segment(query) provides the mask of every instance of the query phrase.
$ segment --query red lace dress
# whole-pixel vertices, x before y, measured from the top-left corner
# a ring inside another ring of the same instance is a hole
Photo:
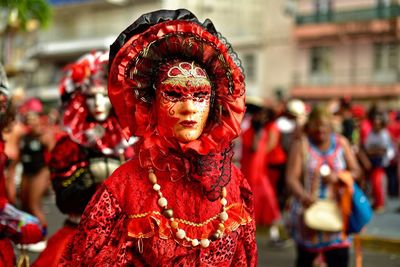
[[[230,183],[226,184],[229,220],[225,222],[226,230],[223,238],[210,244],[209,248],[192,247],[188,244],[183,244],[174,237],[168,221],[160,212],[157,202],[158,197],[147,178],[148,172],[140,166],[139,160],[136,158],[123,165],[113,173],[96,193],[86,209],[79,227],[79,231],[67,248],[60,263],[63,266],[178,266],[256,266],[257,252],[255,240],[255,225],[252,219],[252,195],[249,187],[239,170],[232,165],[227,171],[231,177]],[[195,180],[190,181],[185,178],[172,182],[169,171],[155,171],[163,192],[174,212],[174,216],[189,236],[199,238],[211,232],[220,222],[216,215],[220,213],[221,205],[218,201],[210,201],[203,193],[201,184]]]
[[[255,204],[255,220],[258,225],[270,225],[280,218],[280,213],[275,192],[271,184],[267,174],[268,156],[266,152],[266,147],[268,139],[268,132],[265,128],[261,129],[259,140],[256,147],[253,147],[253,140],[255,137],[255,132],[253,128],[250,128],[242,134],[242,151],[241,170],[243,174],[248,180],[254,194]]]

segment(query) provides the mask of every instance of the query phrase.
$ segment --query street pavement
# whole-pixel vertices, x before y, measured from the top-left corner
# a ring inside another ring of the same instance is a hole
[[[395,211],[399,205],[399,201],[395,199],[388,200],[386,211],[381,214],[375,215],[370,223],[361,237],[365,237],[367,241],[363,241],[363,267],[400,267],[400,214]],[[279,267],[290,267],[294,266],[295,254],[295,248],[292,242],[288,242],[285,247],[278,247],[269,245],[266,229],[259,229],[257,232],[257,239],[259,254],[259,262],[258,266]],[[44,209],[46,213],[49,224],[48,232],[50,236],[61,226],[64,220],[65,216],[58,211],[55,205],[54,195],[50,194],[44,201]],[[354,253],[353,248],[351,251],[351,267],[355,266]],[[29,253],[31,263],[35,260],[38,254],[36,253]],[[394,241],[386,246],[387,240]],[[378,243],[378,247],[373,245]]]

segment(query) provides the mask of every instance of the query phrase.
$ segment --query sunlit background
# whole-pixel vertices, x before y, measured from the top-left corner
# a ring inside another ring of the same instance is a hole
[[[82,54],[95,49],[106,50],[118,34],[143,13],[159,9],[174,9],[183,7],[192,11],[202,20],[209,18],[213,21],[217,28],[229,41],[240,56],[246,73],[247,94],[266,97],[296,97],[308,100],[331,99],[345,95],[360,100],[385,99],[396,104],[400,95],[399,76],[399,51],[400,25],[398,17],[399,13],[399,1],[381,0],[181,0],[47,0],[32,0],[14,1],[16,6],[11,8],[6,4],[13,1],[1,0],[2,4],[0,25],[1,37],[1,50],[0,59],[5,65],[12,82],[12,88],[22,88],[30,95],[38,96],[46,102],[55,102],[58,98],[57,84],[62,66],[76,59]],[[51,13],[47,14],[41,6],[37,13],[29,11],[39,2],[47,3]],[[29,6],[24,9],[17,6],[25,4]]]

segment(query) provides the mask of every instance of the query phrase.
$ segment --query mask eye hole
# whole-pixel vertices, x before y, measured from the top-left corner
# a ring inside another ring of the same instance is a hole
[[[207,92],[197,92],[192,95],[196,98],[205,98],[210,94]]]
[[[183,95],[181,95],[183,94],[175,91],[164,91],[163,93],[165,97],[174,99],[178,99],[182,98]]]

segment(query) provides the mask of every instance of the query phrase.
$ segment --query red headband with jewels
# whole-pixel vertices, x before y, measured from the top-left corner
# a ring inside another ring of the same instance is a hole
[[[210,86],[210,82],[207,76],[206,71],[198,66],[195,62],[190,62],[192,63],[186,62],[176,61],[176,62],[164,65],[160,70],[158,74],[159,76],[158,80],[159,80],[158,84],[176,84],[184,86],[189,84],[193,86],[208,85]]]
[[[159,76],[155,85],[155,90],[160,90],[164,98],[172,102],[183,101],[190,99],[200,102],[210,98],[211,88],[211,84],[206,73],[206,71],[193,62],[188,62],[177,60],[167,63],[161,66],[158,72]]]

